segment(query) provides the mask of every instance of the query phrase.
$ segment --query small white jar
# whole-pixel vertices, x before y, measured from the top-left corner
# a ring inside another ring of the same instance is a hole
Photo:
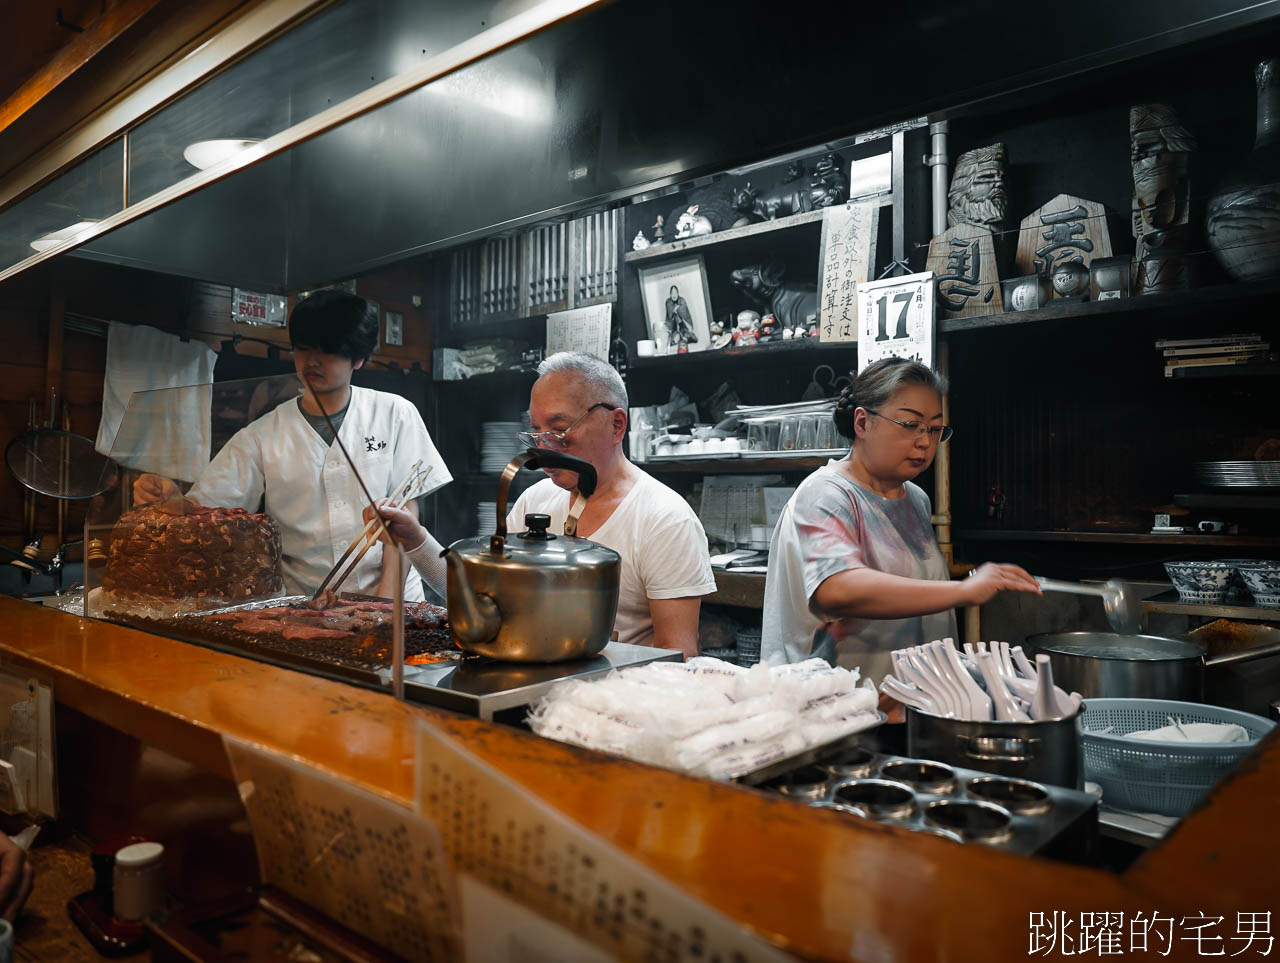
[[[142,842],[123,847],[116,853],[113,874],[113,895],[114,917],[121,922],[138,922],[157,915],[164,906],[164,869],[163,864],[164,846],[156,842]]]

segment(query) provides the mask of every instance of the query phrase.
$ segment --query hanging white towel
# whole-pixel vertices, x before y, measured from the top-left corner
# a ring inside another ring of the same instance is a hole
[[[103,396],[103,412],[95,447],[125,467],[151,472],[181,481],[194,481],[210,460],[211,389],[216,352],[202,341],[189,342],[150,326],[113,323],[109,325]]]

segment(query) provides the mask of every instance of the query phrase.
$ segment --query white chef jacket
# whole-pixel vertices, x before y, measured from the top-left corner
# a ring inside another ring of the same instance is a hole
[[[203,505],[256,511],[265,493],[265,512],[277,522],[282,538],[284,583],[290,594],[311,594],[364,526],[362,509],[368,502],[336,442],[328,446],[305,419],[295,400],[282,404],[235,434],[212,460],[186,496]],[[398,395],[352,386],[349,405],[338,435],[374,499],[390,497],[418,458],[433,469],[411,497],[426,495],[453,480],[414,405]],[[376,591],[381,577],[382,543],[373,545],[341,590],[368,594]],[[424,599],[420,576],[409,568],[404,599],[416,601]]]

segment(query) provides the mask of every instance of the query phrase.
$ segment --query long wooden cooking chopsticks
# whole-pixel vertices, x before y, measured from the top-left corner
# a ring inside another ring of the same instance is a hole
[[[376,514],[356,537],[326,576],[314,594],[313,599],[318,598],[328,589],[336,593],[341,585],[350,575],[369,549],[376,541],[375,533],[381,525],[380,517]],[[392,490],[395,497],[391,507],[401,508],[406,504],[412,493],[430,474],[434,466],[428,466],[424,472],[422,468],[422,460],[420,458],[411,468],[409,473],[401,483]],[[359,552],[341,576],[334,582],[334,578],[347,560],[359,548]]]

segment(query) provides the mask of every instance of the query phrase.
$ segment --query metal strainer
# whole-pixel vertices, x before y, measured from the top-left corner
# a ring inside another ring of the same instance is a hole
[[[113,461],[95,450],[94,443],[89,439],[71,432],[51,429],[29,429],[16,437],[6,446],[5,459],[8,469],[21,484],[36,493],[60,499],[86,499],[100,494],[110,486],[117,469]]]

